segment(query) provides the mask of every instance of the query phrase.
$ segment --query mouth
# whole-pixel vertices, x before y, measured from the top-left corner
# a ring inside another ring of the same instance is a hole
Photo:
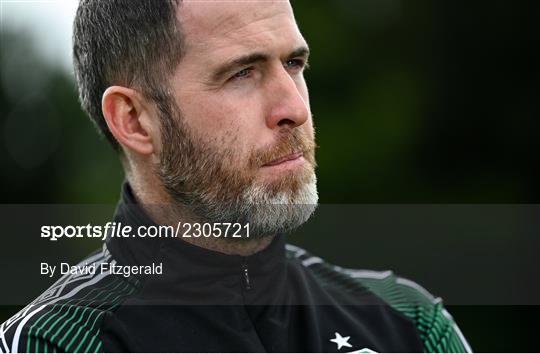
[[[275,166],[293,164],[297,162],[301,162],[302,159],[303,161],[303,152],[295,152],[297,153],[290,154],[279,158],[263,165],[263,167],[271,167]]]

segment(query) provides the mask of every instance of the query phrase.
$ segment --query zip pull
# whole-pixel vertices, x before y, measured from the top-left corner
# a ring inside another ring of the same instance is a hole
[[[244,261],[243,266],[243,274],[245,286],[245,290],[250,290],[251,288],[250,280],[249,275],[247,263],[248,262]]]

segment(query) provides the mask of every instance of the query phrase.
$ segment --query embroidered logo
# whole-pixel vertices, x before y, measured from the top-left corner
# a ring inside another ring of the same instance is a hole
[[[330,342],[336,343],[337,347],[337,350],[341,350],[342,347],[347,347],[352,348],[352,346],[349,342],[350,338],[350,336],[343,337],[340,333],[336,332],[335,333],[335,338],[331,339],[330,338]],[[349,353],[353,353],[357,354],[364,353],[378,353],[368,348],[362,348],[362,349],[351,352],[346,352]]]
[[[337,332],[335,332],[335,338],[329,340],[332,342],[336,343],[338,347],[337,349],[340,350],[343,346],[348,347],[352,347],[352,345],[347,342],[350,340],[350,336],[344,337],[343,337]]]

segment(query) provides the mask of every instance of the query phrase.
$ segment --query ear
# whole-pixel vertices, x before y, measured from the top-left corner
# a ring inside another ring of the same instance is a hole
[[[149,116],[151,111],[147,105],[147,103],[137,91],[132,89],[120,86],[112,86],[107,88],[102,97],[102,112],[111,133],[122,146],[136,153],[143,155],[151,155],[155,150],[157,127],[152,121]]]

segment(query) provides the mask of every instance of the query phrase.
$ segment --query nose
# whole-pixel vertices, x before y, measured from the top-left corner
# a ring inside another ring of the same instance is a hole
[[[295,81],[283,66],[277,69],[277,74],[273,77],[268,86],[267,96],[269,103],[269,107],[266,119],[266,125],[271,129],[287,127],[292,128],[302,125],[308,120],[309,114],[307,91],[304,81],[301,82]],[[305,93],[304,97],[301,93]]]

